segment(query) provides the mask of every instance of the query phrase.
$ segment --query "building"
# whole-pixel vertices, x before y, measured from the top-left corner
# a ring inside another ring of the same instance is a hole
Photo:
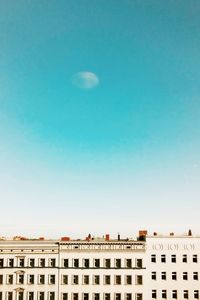
[[[191,233],[186,236],[177,236],[173,235],[165,236],[156,235],[148,236],[146,231],[140,231],[139,238],[122,240],[119,235],[116,240],[112,239],[107,235],[103,238],[93,238],[89,235],[85,240],[71,240],[66,237],[56,240],[46,240],[42,238],[34,240],[21,238],[7,239],[0,240],[0,300],[119,300],[182,299],[199,299],[200,284],[199,280],[200,264],[200,237],[194,237]]]

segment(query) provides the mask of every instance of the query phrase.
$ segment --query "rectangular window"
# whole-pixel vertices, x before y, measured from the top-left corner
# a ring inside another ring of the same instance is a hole
[[[162,280],[166,280],[166,272],[161,272],[161,278]]]
[[[0,292],[0,300],[2,300],[3,299],[2,294],[2,292]]]
[[[89,259],[84,259],[84,266],[85,268],[89,268]]]
[[[0,284],[3,284],[3,276],[4,275],[0,274]]]
[[[115,259],[115,267],[117,268],[121,268],[121,259]]]
[[[130,293],[126,293],[126,300],[132,300],[132,294]]]
[[[13,284],[13,275],[11,274],[12,275],[7,275],[7,284]]]
[[[100,284],[100,276],[98,275],[94,275],[93,280],[93,284],[98,285]]]
[[[63,293],[62,296],[62,300],[68,300],[68,293]]]
[[[198,258],[197,254],[194,254],[193,257],[193,263],[197,263],[198,262]]]
[[[120,285],[121,283],[121,275],[115,275],[115,283],[116,285]]]
[[[24,275],[23,274],[19,274],[18,277],[18,284],[23,284],[24,282]]]
[[[49,265],[51,267],[55,267],[56,265],[56,259],[52,258],[51,260],[50,258]]]
[[[83,300],[89,300],[89,293],[83,293]]]
[[[28,292],[28,300],[34,300],[34,292]]]
[[[68,284],[68,275],[63,275],[62,278],[62,284],[64,284],[64,285]]]
[[[176,272],[172,272],[172,280],[177,280],[177,273]]]
[[[115,296],[115,300],[121,300],[121,294],[120,293],[116,293]]]
[[[199,291],[198,290],[194,290],[194,299],[199,299]]]
[[[156,290],[152,290],[152,299],[157,299],[157,291]]]
[[[63,266],[64,268],[68,268],[69,264],[69,263],[68,259],[63,259]]]
[[[99,293],[95,293],[94,296],[94,300],[100,300],[100,294]]]
[[[35,275],[31,274],[28,276],[28,283],[30,284],[34,284],[34,276]]]
[[[55,292],[49,292],[49,300],[55,300]]]
[[[18,292],[18,300],[23,300],[24,296],[24,292]]]
[[[187,272],[183,272],[183,280],[188,280],[188,273]]]
[[[127,285],[131,285],[132,283],[132,276],[130,275],[125,275],[125,282]]]
[[[74,259],[73,262],[73,267],[75,268],[79,268],[79,259]]]
[[[8,265],[9,267],[13,267],[14,265],[14,259],[9,259],[8,261]]]
[[[8,292],[7,295],[7,300],[12,300],[13,298],[13,293],[12,292]]]
[[[83,284],[88,285],[89,283],[89,275],[84,275],[83,278]]]
[[[176,263],[176,255],[171,255],[171,261],[172,263]]]
[[[4,266],[4,259],[0,259],[0,268],[3,268]]]
[[[156,256],[157,255],[153,254],[151,256],[151,261],[152,263],[156,263]]]
[[[172,290],[172,297],[173,299],[177,299],[177,290]]]
[[[55,275],[54,274],[52,275],[53,274],[49,275],[49,284],[55,284]]]
[[[39,275],[39,284],[45,284],[45,275]]]
[[[187,254],[183,254],[182,261],[183,263],[187,263]]]
[[[110,268],[111,266],[111,260],[109,259],[105,259],[104,262],[105,268]]]
[[[78,300],[78,293],[73,293],[72,296],[72,300]]]
[[[198,280],[198,272],[193,272],[193,280]]]
[[[162,263],[166,263],[166,255],[162,254],[164,255],[161,255],[161,261]]]
[[[45,267],[45,260],[46,259],[43,258],[39,259],[39,267]]]
[[[138,285],[142,285],[143,283],[143,276],[141,275],[136,275],[136,284]]]
[[[132,260],[131,259],[127,259],[126,258],[125,263],[126,268],[132,268]]]
[[[19,267],[24,267],[24,258],[19,258]]]
[[[136,296],[136,300],[143,300],[143,296],[142,293],[137,293]]]
[[[78,275],[73,275],[72,278],[72,284],[77,285],[78,285],[79,281],[78,279]]]
[[[39,300],[44,300],[44,292],[40,292],[38,293],[39,297]]]
[[[156,280],[156,272],[154,270],[151,274],[151,278],[152,280]]]
[[[104,281],[105,285],[110,285],[111,283],[110,277],[111,279],[110,275],[105,275],[104,277]]]
[[[31,267],[35,267],[35,259],[31,258],[29,261],[29,266]]]
[[[143,263],[142,259],[136,259],[136,268],[142,268],[143,267]]]
[[[110,293],[105,293],[104,296],[104,300],[111,300],[111,298]]]
[[[96,268],[100,268],[100,259],[94,259],[94,267]]]
[[[183,298],[185,299],[189,299],[189,295],[188,290],[184,290],[183,293]]]
[[[162,299],[167,299],[167,290],[162,290]]]

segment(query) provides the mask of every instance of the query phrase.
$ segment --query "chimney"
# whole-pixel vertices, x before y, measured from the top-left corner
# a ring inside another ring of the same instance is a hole
[[[118,232],[118,241],[120,241],[120,234]]]
[[[108,241],[110,240],[110,235],[108,234],[105,235],[105,240]]]
[[[192,233],[191,229],[189,229],[188,234],[188,236],[192,236]]]

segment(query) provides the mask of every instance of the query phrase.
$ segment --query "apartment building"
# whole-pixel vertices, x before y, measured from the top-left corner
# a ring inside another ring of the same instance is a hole
[[[21,238],[0,240],[0,300],[119,300],[184,299],[200,299],[200,237],[195,237],[191,234],[183,236],[177,236],[173,235],[163,236],[156,234],[149,236],[146,231],[141,231],[137,239],[128,239],[124,240],[119,237],[111,240],[108,234],[103,238],[91,238],[90,234],[85,240],[71,240],[66,237],[59,240],[48,240],[38,239],[34,240]]]

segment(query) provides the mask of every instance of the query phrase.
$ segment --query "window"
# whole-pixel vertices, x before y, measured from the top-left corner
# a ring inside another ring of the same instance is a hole
[[[193,257],[193,263],[197,263],[198,262],[198,258],[196,254],[194,254]]]
[[[94,259],[94,267],[96,268],[100,268],[100,259]]]
[[[72,296],[72,300],[78,300],[78,293],[73,293]]]
[[[132,294],[131,293],[127,293],[126,296],[126,300],[132,300]]]
[[[88,293],[84,293],[83,296],[83,300],[89,300],[89,294]]]
[[[94,296],[94,300],[100,300],[100,294],[99,293],[95,293]]]
[[[19,274],[18,277],[18,284],[23,284],[24,282],[24,275],[23,274]]]
[[[111,281],[110,279],[110,275],[105,275],[104,279],[104,283],[107,285],[110,285]]]
[[[176,255],[171,255],[171,261],[172,263],[176,263]]]
[[[164,254],[162,255],[161,256],[161,261],[162,263],[166,263],[166,255]]]
[[[7,300],[12,300],[13,298],[13,293],[12,292],[8,292],[7,295]]]
[[[132,283],[132,276],[130,275],[126,275],[125,278],[125,282],[127,285],[131,285]]]
[[[93,280],[93,284],[99,285],[100,283],[100,276],[98,275],[94,275]]]
[[[143,298],[142,293],[137,293],[136,296],[136,300],[142,300]]]
[[[152,299],[157,299],[157,291],[156,290],[152,290]]]
[[[172,290],[172,297],[173,299],[177,299],[177,290]]]
[[[125,263],[126,268],[132,268],[132,260],[131,259],[127,259],[126,258]]]
[[[51,260],[50,258],[49,266],[51,267],[55,267],[56,263],[56,259],[52,258]]]
[[[121,294],[120,293],[116,293],[115,296],[115,300],[121,300]]]
[[[188,273],[187,272],[183,272],[183,280],[188,280]]]
[[[39,284],[45,284],[45,275],[39,275]]]
[[[153,254],[151,256],[151,261],[152,263],[156,263],[156,256],[157,255]]]
[[[142,285],[143,283],[143,276],[141,275],[136,275],[136,284],[138,285]]]
[[[111,266],[111,260],[109,259],[105,259],[105,268],[110,268]]]
[[[151,279],[154,280],[156,280],[156,272],[154,270],[151,275]]]
[[[84,266],[85,268],[89,268],[89,259],[84,259]]]
[[[184,290],[183,295],[184,300],[185,299],[189,299],[189,295],[188,290]]]
[[[62,296],[62,300],[68,300],[68,293],[63,293]]]
[[[13,284],[13,275],[7,275],[7,284]]]
[[[21,291],[22,292],[18,292],[18,300],[23,300],[24,293]]]
[[[121,283],[121,275],[115,275],[115,283],[116,285],[120,285]]]
[[[28,300],[34,300],[34,292],[28,292]]]
[[[111,300],[110,293],[105,293],[104,296],[104,300]]]
[[[162,280],[166,280],[166,272],[161,272],[161,278]]]
[[[187,255],[185,253],[182,258],[182,262],[185,263],[187,263]]]
[[[121,259],[116,259],[115,262],[115,267],[117,268],[121,268]]]
[[[55,300],[55,292],[50,292],[49,295],[49,300]]]
[[[30,284],[34,284],[34,275],[30,274],[28,278],[28,283]]]
[[[0,267],[1,269],[4,265],[4,260],[2,259],[0,259]]]
[[[9,259],[8,261],[8,265],[9,267],[13,267],[14,265],[14,259]]]
[[[193,280],[198,280],[198,272],[193,272]]]
[[[176,272],[172,272],[172,280],[177,280],[177,273]]]
[[[19,258],[19,267],[24,267],[24,258]]]
[[[46,259],[42,258],[40,259],[39,260],[39,266],[41,267],[45,267],[45,260]]]
[[[84,275],[83,278],[83,284],[88,285],[89,283],[89,275]]]
[[[162,290],[162,299],[167,299],[167,291],[166,290]]]
[[[55,275],[49,275],[49,284],[55,284]]]
[[[68,275],[63,275],[62,278],[62,284],[68,284]]]
[[[194,299],[199,299],[199,291],[198,290],[194,290]]]
[[[3,284],[3,275],[1,273],[0,278],[0,284]]]
[[[74,259],[73,262],[73,267],[75,268],[79,268],[79,259]]]
[[[39,300],[44,300],[44,292],[39,292]]]
[[[77,285],[78,285],[78,275],[73,275],[72,278],[72,284]]]
[[[138,268],[142,268],[143,266],[143,264],[142,259],[136,259],[136,267]]]
[[[29,261],[29,265],[30,267],[34,267],[35,265],[35,259],[30,259]]]
[[[2,292],[0,292],[0,300],[4,299],[2,297]]]
[[[69,263],[68,259],[63,259],[63,266],[64,268],[68,268],[69,264]]]

